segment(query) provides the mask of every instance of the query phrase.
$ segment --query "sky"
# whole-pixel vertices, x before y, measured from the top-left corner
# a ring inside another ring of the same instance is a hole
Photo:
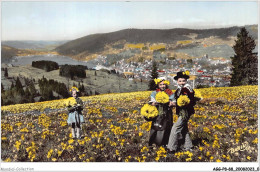
[[[68,1],[12,1],[1,1],[1,40],[71,40],[92,34],[99,33],[106,33],[130,28],[147,29],[161,29],[184,28],[192,28],[196,29],[215,28],[235,26],[241,26],[254,24],[258,24],[258,2],[256,1],[183,1],[138,1],[102,1],[80,1],[76,2]]]

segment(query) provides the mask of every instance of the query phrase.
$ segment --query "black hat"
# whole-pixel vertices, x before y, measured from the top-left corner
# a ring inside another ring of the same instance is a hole
[[[179,80],[177,79],[182,78],[189,79],[189,75],[187,75],[187,72],[190,73],[187,71],[185,72],[183,71],[179,71],[181,72],[177,72],[177,76],[174,77],[174,80]]]

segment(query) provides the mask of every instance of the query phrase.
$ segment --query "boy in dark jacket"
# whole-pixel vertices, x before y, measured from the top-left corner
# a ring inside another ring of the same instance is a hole
[[[178,114],[178,119],[176,123],[173,125],[169,139],[168,145],[167,146],[168,150],[172,153],[174,153],[179,149],[181,144],[184,142],[184,150],[189,150],[193,147],[192,142],[189,135],[188,128],[188,121],[191,115],[194,114],[194,106],[196,102],[194,96],[194,91],[188,83],[187,85],[187,79],[189,79],[189,72],[187,71],[185,72],[178,72],[174,79],[177,80],[178,87],[175,93],[175,99],[177,100],[176,111],[177,116]],[[183,97],[187,99],[183,100]]]

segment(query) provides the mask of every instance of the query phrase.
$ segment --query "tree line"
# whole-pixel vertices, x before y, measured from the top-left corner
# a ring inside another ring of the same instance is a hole
[[[11,84],[10,88],[4,88],[3,83],[1,83],[1,105],[21,104],[26,103],[31,103],[52,100],[64,98],[67,98],[71,96],[69,93],[69,88],[63,83],[56,81],[52,79],[47,79],[43,76],[42,78],[38,80],[38,83],[33,79],[25,78],[21,77],[23,78],[18,77],[14,79],[16,81]],[[95,95],[99,94],[97,91],[93,92],[91,90],[89,91],[84,87],[83,83],[78,82],[78,84],[73,83],[73,87],[74,86],[78,87],[81,93],[81,96]],[[36,86],[38,84],[39,88],[40,89],[36,89],[35,84]],[[24,86],[21,81],[21,79],[24,83]]]

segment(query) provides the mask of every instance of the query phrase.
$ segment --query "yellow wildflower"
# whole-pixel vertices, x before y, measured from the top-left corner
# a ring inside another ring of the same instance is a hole
[[[252,142],[252,143],[257,144],[258,142],[258,138],[255,138]]]
[[[11,160],[12,159],[8,158],[3,161],[5,162],[11,162]]]
[[[29,131],[26,127],[22,129],[21,128],[20,132],[29,132]]]
[[[190,73],[187,69],[184,73],[183,71],[183,75],[188,75],[189,77]]]
[[[73,86],[74,87],[70,87],[72,88],[68,91],[70,92],[74,89],[77,91],[75,92],[79,92],[79,89],[77,87]]]
[[[206,156],[210,156],[210,152],[208,151],[207,150]]]
[[[78,142],[80,145],[84,145],[85,144],[85,140],[78,140]]]
[[[22,140],[24,141],[25,137],[24,138],[24,134],[22,134],[21,139]]]
[[[166,80],[165,79],[164,84],[169,85],[170,85],[170,81]]]
[[[141,115],[142,115],[148,118],[153,118],[157,116],[158,116],[159,113],[156,107],[148,104],[145,104],[141,109]]]
[[[158,78],[155,78],[154,81],[156,85],[161,82],[164,81],[164,84],[169,85],[171,83],[167,80],[163,80]]]
[[[15,146],[18,151],[19,151],[21,143],[20,141],[16,141]]]
[[[230,160],[230,156],[229,155],[225,158],[228,160]]]
[[[186,158],[186,161],[191,161],[193,159],[191,158]]]
[[[167,94],[163,91],[161,91],[157,93],[155,97],[156,101],[159,103],[168,103],[169,102],[169,98],[168,94]]]
[[[53,152],[53,149],[51,149],[48,151],[47,158],[49,159],[51,156]]]
[[[85,154],[83,154],[79,156],[79,159],[83,159],[85,156]]]
[[[145,145],[141,150],[141,152],[144,152],[149,150]]]
[[[177,100],[177,105],[181,107],[189,104],[190,102],[190,98],[189,100],[188,96],[184,95],[180,95],[180,96]]]
[[[59,151],[59,149],[57,153],[58,153],[58,156],[62,156],[61,155],[63,151]]]
[[[67,143],[71,144],[75,141],[72,139],[71,139],[67,141],[69,142]]]
[[[204,148],[200,146],[199,149],[201,152]]]

